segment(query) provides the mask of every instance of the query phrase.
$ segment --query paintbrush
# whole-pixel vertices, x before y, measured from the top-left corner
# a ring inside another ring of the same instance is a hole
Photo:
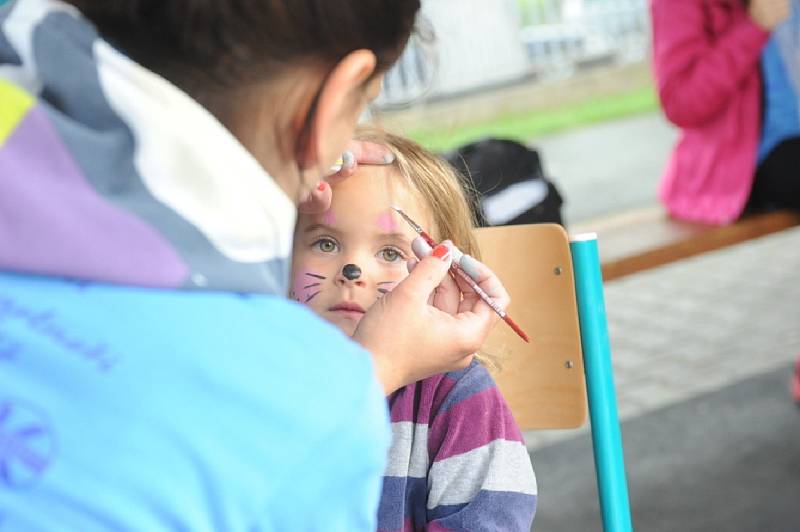
[[[524,341],[529,342],[529,337],[499,305],[479,286],[474,278],[477,274],[472,264],[478,262],[472,257],[463,253],[454,246],[453,247],[454,254],[450,269],[453,274],[457,275],[463,279],[477,295],[495,311],[501,319],[507,323]],[[393,204],[391,207],[398,213],[427,244],[433,248],[438,245],[427,232],[407,215],[403,210]],[[466,264],[469,274],[461,265],[462,262]]]

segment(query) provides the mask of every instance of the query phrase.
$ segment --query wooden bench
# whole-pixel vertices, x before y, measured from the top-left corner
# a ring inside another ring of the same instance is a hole
[[[787,229],[800,224],[800,212],[778,211],[762,214],[750,215],[730,225],[721,227],[680,221],[669,218],[662,208],[657,206],[632,211],[606,219],[569,227],[571,233],[597,232],[604,281],[608,282],[637,272],[649,269]]]

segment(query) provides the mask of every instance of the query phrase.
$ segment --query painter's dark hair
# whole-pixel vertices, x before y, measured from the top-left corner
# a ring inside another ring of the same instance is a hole
[[[372,50],[378,58],[377,72],[385,71],[399,56],[413,29],[415,18],[420,6],[419,0],[66,0],[80,9],[104,37],[138,62],[168,79],[200,100],[203,93],[223,93],[226,88],[237,87],[272,77],[285,66],[304,64],[333,65],[355,49]]]

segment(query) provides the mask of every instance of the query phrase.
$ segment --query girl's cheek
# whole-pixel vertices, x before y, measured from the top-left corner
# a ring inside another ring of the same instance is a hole
[[[324,284],[330,277],[328,270],[325,266],[324,261],[316,261],[309,257],[300,257],[297,262],[294,268],[290,298],[302,303],[311,303],[318,293],[324,288]]]
[[[391,291],[396,287],[398,283],[408,277],[408,272],[405,259],[400,264],[389,267],[383,267],[384,271],[377,283],[378,287],[378,291],[381,295]]]

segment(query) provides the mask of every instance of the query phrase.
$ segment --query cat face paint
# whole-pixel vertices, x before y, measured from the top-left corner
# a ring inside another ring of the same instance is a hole
[[[333,202],[329,211],[320,215],[301,215],[298,221],[294,244],[293,277],[293,298],[308,305],[322,317],[338,326],[348,335],[352,335],[361,318],[375,301],[389,292],[407,275],[407,260],[412,257],[411,242],[417,236],[389,206],[395,203],[404,206],[412,216],[431,227],[431,217],[419,207],[424,204],[414,191],[409,190],[391,167],[373,166],[360,166],[354,175],[336,184],[333,189]]]
[[[308,271],[302,271],[294,273],[293,285],[290,294],[290,298],[302,303],[310,303],[322,290],[322,283],[327,277]]]

